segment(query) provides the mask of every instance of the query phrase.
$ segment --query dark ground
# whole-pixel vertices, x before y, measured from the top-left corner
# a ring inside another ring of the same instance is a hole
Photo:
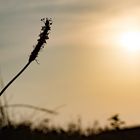
[[[32,128],[30,124],[23,123],[19,124],[15,124],[17,125],[9,124],[11,125],[2,126],[0,129],[0,140],[40,140],[139,140],[140,138],[140,127],[125,128],[121,129],[109,130],[105,130],[96,134],[95,135],[94,131],[90,131],[90,133],[85,133],[80,129],[75,129],[74,127],[67,130],[65,130],[61,128],[49,128],[47,127],[41,128],[36,127]]]

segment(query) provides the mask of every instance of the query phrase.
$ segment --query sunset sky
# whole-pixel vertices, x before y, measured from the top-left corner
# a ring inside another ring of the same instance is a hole
[[[37,42],[38,37],[42,24],[40,19],[44,17],[52,18],[53,22],[51,31],[48,42],[44,49],[39,54],[38,60],[40,64],[33,62],[20,78],[17,79],[9,88],[5,93],[8,100],[9,104],[16,103],[25,104],[29,104],[50,109],[53,109],[62,105],[66,105],[58,110],[59,115],[53,118],[55,122],[62,124],[72,120],[76,120],[77,116],[81,117],[84,124],[89,124],[95,120],[99,120],[100,124],[105,124],[110,116],[116,113],[119,113],[121,118],[129,125],[140,124],[140,47],[140,0],[9,0],[0,0],[0,62],[1,76],[5,84],[27,63],[30,53]]]

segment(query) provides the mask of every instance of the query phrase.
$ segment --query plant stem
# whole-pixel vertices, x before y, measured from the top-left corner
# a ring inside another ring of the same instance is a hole
[[[17,107],[23,107],[33,109],[44,112],[49,113],[53,115],[57,115],[58,114],[55,110],[51,110],[39,107],[33,106],[34,105],[24,104],[13,104],[9,105],[4,105],[0,106],[0,108],[4,109],[3,108]]]
[[[9,80],[9,83],[4,87],[0,93],[0,96],[4,93],[7,88],[19,77],[22,73],[29,65],[32,61],[30,62],[28,62],[21,70],[10,82]]]

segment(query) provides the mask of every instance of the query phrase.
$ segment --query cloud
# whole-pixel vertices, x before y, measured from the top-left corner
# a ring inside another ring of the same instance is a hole
[[[0,27],[1,32],[0,37],[0,48],[4,48],[14,46],[21,46],[22,42],[26,42],[27,46],[34,43],[33,38],[37,39],[36,38],[40,29],[40,22],[37,22],[39,19],[45,16],[52,17],[54,22],[52,30],[56,32],[51,33],[54,39],[54,46],[56,41],[57,47],[60,43],[60,46],[65,44],[69,41],[77,37],[79,32],[84,28],[90,24],[92,24],[95,28],[106,21],[113,17],[117,16],[135,7],[140,5],[140,2],[137,0],[109,0],[73,0],[69,1],[65,0],[39,0],[41,1],[35,0],[29,0],[31,1],[26,0],[22,1],[23,0],[13,0],[8,2],[4,0],[0,0],[1,5],[0,6],[0,16],[1,20]],[[28,33],[28,41],[27,39],[27,35]]]
[[[54,1],[48,0],[39,0],[41,1],[34,0],[26,1],[28,0],[21,1],[23,0],[15,0],[7,2],[8,1],[1,0],[0,11],[7,11],[7,12],[12,10],[20,12],[21,10],[23,13],[24,9],[26,11],[31,11],[44,12],[44,11],[48,12],[52,12],[60,14],[71,13],[80,13],[92,11],[93,12],[100,12],[105,11],[108,9],[112,9],[114,8],[119,10],[138,5],[140,5],[140,2],[137,0],[132,0],[134,1],[128,0],[118,0],[114,1],[110,0],[85,0],[73,0],[69,1],[65,0],[52,0]]]

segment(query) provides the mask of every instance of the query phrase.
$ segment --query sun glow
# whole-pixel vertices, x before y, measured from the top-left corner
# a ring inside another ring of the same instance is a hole
[[[120,45],[125,48],[131,51],[136,51],[140,50],[140,32],[136,31],[128,31],[130,32],[125,32],[120,35],[120,40],[119,38],[120,42]]]

